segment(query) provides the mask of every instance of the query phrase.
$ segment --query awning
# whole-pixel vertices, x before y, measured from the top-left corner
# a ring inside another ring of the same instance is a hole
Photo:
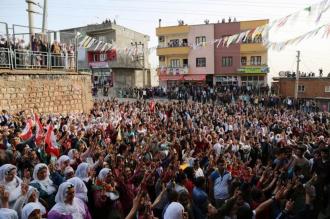
[[[159,75],[159,80],[162,81],[172,81],[183,80],[183,75]]]
[[[205,81],[206,79],[206,75],[185,75],[184,78],[185,81]]]

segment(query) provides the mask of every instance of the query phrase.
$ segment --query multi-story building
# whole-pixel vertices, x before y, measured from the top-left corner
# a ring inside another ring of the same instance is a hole
[[[252,30],[257,27],[268,23],[268,20],[254,20],[256,21],[225,22],[212,24],[190,25],[181,25],[175,26],[159,27],[155,30],[159,40],[159,45],[157,51],[159,58],[159,65],[158,72],[160,84],[163,86],[185,82],[200,82],[210,84],[245,86],[253,86],[255,87],[267,85],[267,74],[269,71],[268,64],[268,52],[266,47],[262,45],[262,40],[261,35],[257,36],[252,42],[252,31],[241,43],[233,44],[228,47],[220,43],[210,43],[217,39],[243,32],[247,30]]]
[[[60,31],[61,42],[72,42],[72,33],[80,32],[101,41],[113,44],[113,48],[105,52],[101,51],[101,47],[95,49],[96,46],[86,49],[80,48],[78,51],[78,68],[82,70],[91,70],[93,75],[93,82],[95,86],[101,86],[108,83],[116,87],[143,87],[150,86],[151,82],[150,69],[148,48],[149,36],[110,22],[100,24],[90,25]],[[134,50],[134,53],[127,51]]]

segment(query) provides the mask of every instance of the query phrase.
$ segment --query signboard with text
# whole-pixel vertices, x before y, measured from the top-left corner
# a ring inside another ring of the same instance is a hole
[[[243,73],[261,73],[259,74],[265,73],[269,73],[269,67],[267,66],[262,66],[258,67],[254,66],[245,66],[247,67],[242,67],[238,69],[238,72]]]

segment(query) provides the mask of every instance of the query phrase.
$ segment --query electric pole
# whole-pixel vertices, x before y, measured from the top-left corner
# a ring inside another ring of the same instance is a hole
[[[48,0],[44,0],[43,11],[43,18],[42,29],[42,33],[45,34],[46,34],[47,22],[48,5]]]
[[[295,88],[295,96],[294,96],[297,101],[298,96],[299,80],[300,75],[299,70],[299,64],[301,60],[300,59],[300,51],[297,51],[297,68],[296,73]]]
[[[29,30],[30,38],[34,33],[34,29],[33,31],[34,23],[34,19],[33,15],[34,13],[33,9],[33,5],[35,5],[37,4],[33,1],[35,0],[26,0],[26,1],[28,5],[28,10],[27,8],[29,23]]]

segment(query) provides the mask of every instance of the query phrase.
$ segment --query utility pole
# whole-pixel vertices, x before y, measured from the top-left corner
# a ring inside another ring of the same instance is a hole
[[[145,82],[145,76],[146,78],[145,73],[145,58],[144,47],[144,43],[140,44],[142,45],[142,57],[143,71],[143,85],[144,87],[146,83]]]
[[[30,38],[34,33],[33,29],[34,25],[34,19],[33,15],[34,13],[33,9],[33,5],[35,5],[37,4],[33,1],[35,0],[26,0],[27,4],[28,4],[28,8],[27,13],[28,11],[29,26],[29,30]]]
[[[46,34],[47,23],[48,9],[48,0],[44,0],[43,11],[43,17],[42,30],[43,34]]]
[[[300,76],[299,71],[299,64],[301,60],[300,59],[300,51],[297,51],[297,68],[296,73],[295,88],[295,96],[294,96],[297,101],[298,95],[299,79]]]

